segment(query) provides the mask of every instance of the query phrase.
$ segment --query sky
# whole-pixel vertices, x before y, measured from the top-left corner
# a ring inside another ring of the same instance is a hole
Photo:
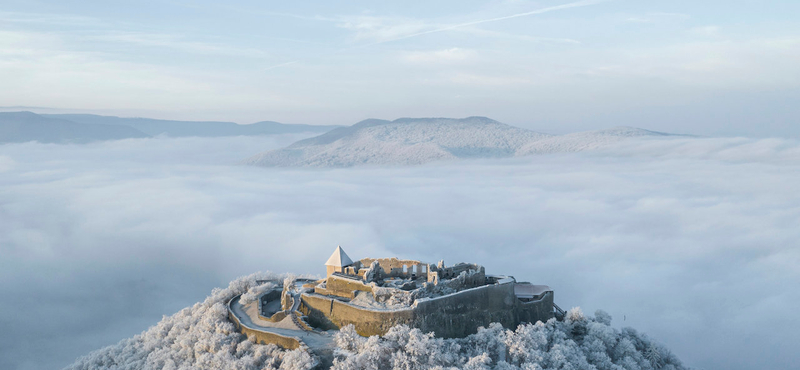
[[[696,134],[701,138],[632,140],[598,152],[442,163],[400,168],[268,169],[234,165],[260,151],[286,146],[301,137],[153,138],[75,145],[25,143],[0,145],[0,296],[13,298],[0,300],[0,369],[62,368],[80,355],[138,333],[235,278],[261,270],[323,274],[322,263],[340,243],[351,257],[394,256],[446,262],[475,261],[494,272],[553,287],[558,305],[611,312],[615,326],[633,326],[665,344],[689,365],[702,369],[790,368],[799,363],[800,321],[796,320],[800,280],[800,201],[796,192],[800,177],[800,1],[582,1],[292,2],[0,0],[0,111],[75,112],[172,119],[349,125],[367,118],[486,116],[519,127],[555,134],[625,125],[666,132]]]
[[[624,125],[707,136],[800,137],[800,91],[800,4],[796,1],[635,1],[631,0],[531,1],[344,2],[182,1],[73,1],[2,0],[0,15],[0,105],[5,110],[30,110],[44,112],[86,112],[111,115],[196,120],[225,120],[243,123],[270,120],[292,123],[348,125],[367,118],[487,116],[509,124],[551,133],[562,133]]]
[[[600,151],[487,160],[466,160],[407,167],[323,169],[280,169],[232,165],[260,150],[285,146],[298,136],[262,137],[129,139],[81,145],[7,144],[0,147],[0,296],[13,298],[0,300],[0,369],[60,369],[90,351],[134,335],[183,308],[203,300],[216,287],[224,287],[234,278],[260,271],[325,274],[324,263],[338,244],[353,258],[394,256],[436,263],[478,262],[490,273],[512,275],[520,281],[550,285],[561,308],[581,307],[588,315],[601,308],[612,314],[614,327],[631,326],[671,349],[686,365],[701,369],[789,369],[799,362],[800,323],[795,310],[800,304],[800,228],[800,198],[796,195],[800,174],[800,143],[797,139],[681,138],[631,140]]]

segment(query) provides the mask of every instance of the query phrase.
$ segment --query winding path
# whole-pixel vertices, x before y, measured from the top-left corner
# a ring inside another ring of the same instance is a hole
[[[251,330],[276,334],[287,337],[292,337],[297,339],[311,348],[334,348],[332,333],[311,330],[301,323],[297,313],[300,302],[300,295],[305,289],[298,291],[293,289],[292,296],[293,302],[292,307],[287,313],[287,317],[279,322],[271,322],[260,318],[258,314],[258,306],[256,301],[244,305],[240,303],[240,296],[233,297],[228,306],[229,312],[243,325]]]

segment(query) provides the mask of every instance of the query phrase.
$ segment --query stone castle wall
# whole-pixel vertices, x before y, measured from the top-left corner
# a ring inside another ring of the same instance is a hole
[[[362,291],[372,293],[373,291],[372,287],[363,283],[360,279],[355,279],[334,275],[327,277],[326,288],[315,288],[320,294],[327,295],[334,295],[351,299],[355,297],[355,291]]]
[[[232,322],[239,332],[250,338],[254,338],[255,342],[261,344],[274,344],[286,349],[290,349],[291,350],[299,348],[301,344],[300,340],[296,338],[282,335],[275,333],[260,331],[250,328],[240,322],[238,318],[233,313],[230,307],[230,301],[228,304],[228,319]]]
[[[315,294],[303,293],[300,309],[308,318],[310,324],[325,329],[335,329],[353,323],[357,332],[363,336],[384,335],[393,325],[404,324],[418,328],[425,332],[434,332],[439,338],[463,337],[476,332],[478,327],[497,322],[508,328],[514,328],[521,322],[545,321],[552,317],[552,293],[548,293],[542,300],[524,303],[516,299],[513,291],[514,283],[487,285],[466,290],[442,297],[418,301],[414,307],[394,310],[383,310],[364,308],[331,298]]]
[[[553,309],[554,305],[554,293],[551,291],[547,291],[540,300],[528,302],[518,302],[519,323],[526,322],[534,323],[538,321],[546,321],[549,319],[554,317]]]
[[[408,324],[413,322],[413,309],[390,311],[371,310],[352,305],[338,300],[315,294],[307,294],[302,295],[302,300],[299,310],[308,317],[308,321],[311,325],[319,327],[325,330],[337,329],[350,324],[354,325],[358,333],[364,336],[379,335],[383,334],[393,326],[401,324]]]
[[[365,258],[359,261],[364,268],[368,267],[375,261],[377,260],[383,272],[383,277],[391,277],[410,278],[414,273],[418,276],[427,276],[428,270],[428,265],[422,262],[414,260],[402,260],[392,257],[394,258],[383,258],[377,259],[369,258]]]

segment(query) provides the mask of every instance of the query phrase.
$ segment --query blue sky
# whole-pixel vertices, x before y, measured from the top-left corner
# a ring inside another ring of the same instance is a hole
[[[0,13],[0,106],[48,107],[56,110],[180,119],[231,120],[242,123],[271,120],[293,123],[348,124],[370,117],[391,119],[407,116],[487,116],[519,126],[555,133],[624,125],[705,135],[800,136],[800,26],[796,19],[800,4],[793,1],[478,1],[301,3],[251,1],[229,4],[201,1],[3,1]]]

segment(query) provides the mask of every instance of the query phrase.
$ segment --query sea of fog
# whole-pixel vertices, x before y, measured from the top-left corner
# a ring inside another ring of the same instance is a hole
[[[261,271],[324,274],[323,263],[338,244],[352,257],[396,256],[450,264],[465,260],[485,265],[487,273],[510,274],[518,280],[550,285],[560,307],[581,306],[586,313],[602,307],[614,317],[613,327],[632,326],[667,346],[689,366],[711,369],[791,368],[800,362],[800,322],[795,311],[800,302],[800,144],[796,140],[727,138],[636,139],[602,151],[494,160],[459,161],[411,167],[323,169],[281,169],[240,166],[235,163],[262,150],[287,145],[299,136],[213,138],[139,139],[81,145],[0,144],[0,330],[0,369],[59,369],[92,350],[136,334],[170,314],[203,299],[215,287],[224,286],[235,277]]]

